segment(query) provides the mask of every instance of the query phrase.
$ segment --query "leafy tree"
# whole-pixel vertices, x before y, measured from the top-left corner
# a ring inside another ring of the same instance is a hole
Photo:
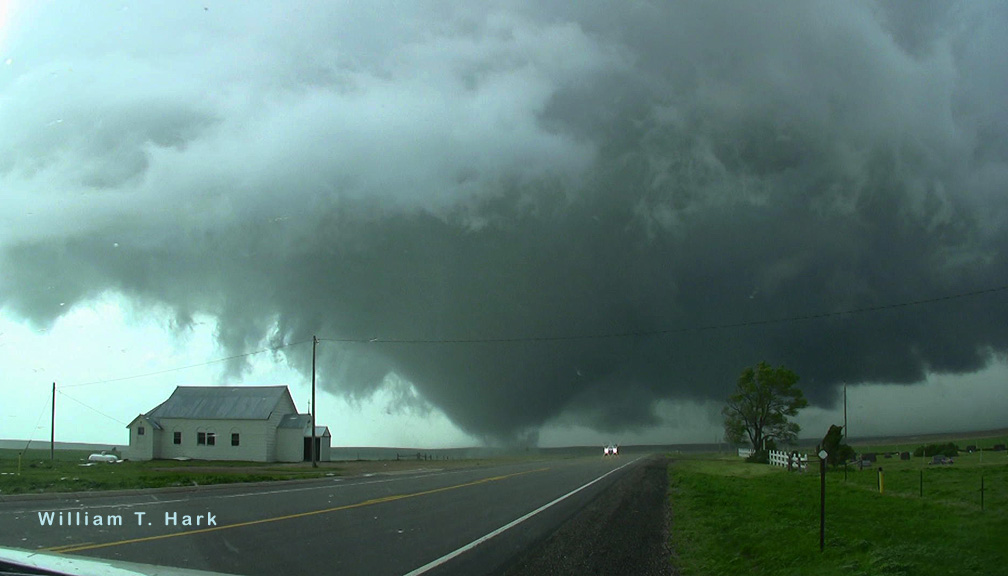
[[[827,463],[835,467],[840,463],[845,462],[851,459],[855,456],[855,452],[853,448],[842,442],[843,436],[843,427],[836,425],[831,425],[827,433],[822,442],[822,448],[828,452]]]
[[[731,395],[722,411],[727,441],[735,443],[748,441],[756,451],[771,443],[792,443],[796,438],[801,426],[788,419],[797,415],[798,410],[809,404],[796,384],[800,378],[794,372],[782,366],[774,368],[763,361],[753,367],[746,368],[739,377],[735,393]]]

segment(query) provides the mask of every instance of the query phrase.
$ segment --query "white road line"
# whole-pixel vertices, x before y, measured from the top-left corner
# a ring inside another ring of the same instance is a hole
[[[32,514],[38,512],[52,512],[75,511],[103,509],[125,509],[146,506],[152,506],[175,503],[185,502],[189,499],[173,499],[167,500],[140,502],[121,504],[103,504],[90,506],[83,504],[70,507],[57,508],[45,507],[6,511],[0,511],[0,514],[16,515],[25,514]]]
[[[378,484],[433,477],[471,471],[473,469],[459,469],[455,470],[432,472],[424,474],[398,475],[396,477],[356,482],[347,482],[342,478],[334,478],[332,484],[327,484],[320,486],[314,486],[298,488],[282,489],[267,491],[259,491],[226,495],[219,496],[219,498],[233,498],[263,495],[279,494],[313,490],[340,488]]]
[[[465,468],[455,470],[441,471],[422,474],[400,475],[390,478],[354,482],[353,479],[333,478],[331,483],[315,486],[259,491],[253,491],[230,494],[215,495],[211,492],[194,493],[190,497],[165,500],[159,500],[118,504],[103,504],[89,505],[77,499],[74,506],[59,508],[53,508],[44,506],[12,510],[0,510],[0,515],[18,515],[49,511],[56,512],[65,511],[107,509],[125,509],[137,507],[157,506],[167,504],[186,502],[201,498],[213,498],[224,499],[266,495],[282,494],[315,490],[330,490],[355,486],[361,486],[387,483],[461,473],[474,470]],[[59,493],[53,493],[54,497],[59,498]]]
[[[419,576],[451,560],[489,540],[545,510],[598,482],[608,476],[640,460],[643,456],[636,459],[610,471],[558,498],[475,540],[445,555],[407,573],[403,576]]]
[[[89,505],[79,500],[75,502],[76,506],[60,508],[43,507],[17,510],[1,510],[0,514],[23,514],[44,511],[58,512],[63,511],[106,509],[114,509],[153,506],[183,502],[187,502],[201,498],[216,498],[221,499],[290,493],[304,491],[340,488],[383,483],[412,478],[421,478],[438,474],[428,474],[415,476],[373,481],[355,482],[328,483],[320,486],[315,486],[275,490],[246,492],[234,494],[215,495],[211,493],[199,493],[187,498],[181,498],[165,500],[157,500],[119,504],[105,504]]]

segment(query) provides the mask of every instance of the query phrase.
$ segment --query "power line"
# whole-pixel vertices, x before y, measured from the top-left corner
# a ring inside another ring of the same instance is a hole
[[[61,390],[57,390],[60,395],[69,399],[84,407],[105,417],[121,424],[126,427],[128,424],[101,411],[73,397],[68,395]]]
[[[111,383],[153,376],[199,367],[210,365],[255,355],[265,352],[274,352],[286,348],[310,342],[312,340],[304,340],[267,348],[249,352],[215,359],[200,363],[167,369],[146,373],[115,378],[61,386],[62,389]]]
[[[837,311],[740,322],[676,328],[573,335],[559,335],[471,338],[426,339],[387,338],[373,337],[318,338],[319,342],[395,344],[491,344],[580,341],[660,336],[696,332],[722,330],[791,323],[918,306],[1008,291],[1008,284],[995,287],[926,299],[908,301]],[[61,389],[119,382],[153,376],[215,364],[308,343],[313,340],[307,339],[277,346],[210,360],[205,362],[134,375],[62,386]]]
[[[366,338],[319,338],[320,341],[347,343],[432,344],[526,343],[537,342],[577,341],[659,336],[695,332],[711,331],[790,323],[905,308],[1008,291],[1008,284],[1002,286],[926,299],[844,310],[750,321],[679,328],[572,335],[521,336],[517,337],[434,339]]]
[[[44,407],[40,412],[39,416],[36,422],[29,435],[24,451],[27,451],[31,443],[34,439],[35,431],[39,428],[39,424],[43,416],[48,409],[48,407]]]

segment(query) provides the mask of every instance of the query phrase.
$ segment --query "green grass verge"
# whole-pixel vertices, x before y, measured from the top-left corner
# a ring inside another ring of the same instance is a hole
[[[96,463],[91,466],[84,466],[89,452],[56,450],[54,461],[49,461],[49,450],[30,450],[21,457],[20,469],[16,450],[0,450],[0,496],[18,494],[48,492],[65,492],[185,486],[311,478],[340,473],[330,464],[316,470],[295,465],[289,466],[259,463],[224,461],[176,461],[172,460],[124,462],[114,464]]]
[[[885,494],[877,493],[877,471],[848,471],[846,482],[842,470],[832,471],[827,476],[825,552],[819,553],[819,476],[817,470],[804,475],[761,464],[747,464],[739,459],[678,459],[669,466],[672,547],[677,565],[684,576],[735,574],[900,575],[1008,575],[1008,461],[992,461],[987,453],[981,466],[978,459],[960,458],[953,467],[923,467],[925,497],[919,497],[920,462],[879,460],[885,471]],[[985,483],[985,511],[979,510],[980,475]]]

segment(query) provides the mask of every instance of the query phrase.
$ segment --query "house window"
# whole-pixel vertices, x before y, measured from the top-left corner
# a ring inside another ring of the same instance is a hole
[[[178,445],[182,444],[181,443],[181,439],[182,435],[180,431],[175,431],[173,434],[173,444]]]
[[[145,427],[143,426],[139,426],[137,429],[137,433],[141,436],[145,434]]]
[[[215,433],[213,432],[207,432],[206,435],[206,445],[210,446],[214,446],[215,444]]]
[[[240,444],[239,433],[232,433],[231,436],[231,445],[234,446],[239,446]]]
[[[206,440],[206,433],[204,432],[198,432],[197,435],[197,445],[206,445],[207,441]]]

